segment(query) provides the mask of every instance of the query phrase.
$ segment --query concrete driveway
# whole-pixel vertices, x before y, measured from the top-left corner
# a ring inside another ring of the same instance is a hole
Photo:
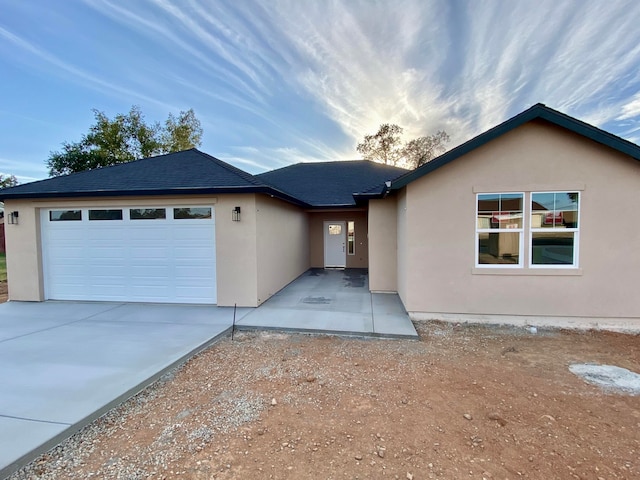
[[[0,305],[0,478],[4,478],[21,465],[28,463],[37,454],[45,451],[144,387],[167,371],[230,330],[234,309],[200,306],[64,302],[46,302],[40,303],[8,302]],[[238,309],[236,318],[240,318],[252,309]]]

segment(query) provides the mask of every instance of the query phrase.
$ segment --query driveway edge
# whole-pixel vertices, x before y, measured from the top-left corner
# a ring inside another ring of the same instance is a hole
[[[176,360],[164,368],[128,390],[89,415],[69,427],[47,441],[0,470],[0,479],[6,479],[14,473],[31,462],[40,455],[49,451],[109,411],[123,403],[148,387],[159,379],[169,371],[185,363],[191,358],[223,338],[231,335],[232,325],[208,340]]]

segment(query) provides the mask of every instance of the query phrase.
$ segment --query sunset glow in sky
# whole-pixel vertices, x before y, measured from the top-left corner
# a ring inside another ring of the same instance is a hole
[[[450,134],[452,147],[540,102],[637,143],[640,139],[640,2],[611,0],[432,1],[219,0],[64,0],[0,0],[0,174],[16,174],[21,182],[47,177],[46,158],[65,141],[77,141],[93,121],[92,107],[111,115],[128,112],[132,105],[139,105],[149,121],[163,121],[169,113],[193,108],[204,129],[202,150],[254,174],[300,161],[358,159],[355,147],[365,134],[374,133],[382,122],[403,125],[407,139],[444,129]]]

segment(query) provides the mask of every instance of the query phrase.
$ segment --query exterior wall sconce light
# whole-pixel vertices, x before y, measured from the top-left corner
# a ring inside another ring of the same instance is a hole
[[[241,218],[241,208],[240,206],[236,206],[232,211],[232,221],[237,222],[239,222]]]
[[[18,221],[19,213],[18,211],[14,211],[9,213],[8,223],[17,225],[19,223]]]

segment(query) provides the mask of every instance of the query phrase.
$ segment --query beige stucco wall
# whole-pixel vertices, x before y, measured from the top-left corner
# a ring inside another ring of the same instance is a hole
[[[369,287],[372,292],[397,292],[397,281],[397,207],[396,196],[389,199],[369,201],[368,224],[369,256]]]
[[[557,127],[541,122],[532,122],[516,129],[408,185],[398,196],[398,289],[407,310],[419,318],[437,318],[438,313],[453,319],[457,314],[482,315],[640,319],[640,297],[636,294],[640,281],[640,217],[638,213],[640,202],[640,162]],[[579,257],[579,270],[528,269],[527,217],[525,221],[525,267],[520,269],[475,269],[475,194],[485,192],[529,192],[547,190],[581,190]],[[406,220],[403,216],[403,200],[406,196]]]
[[[245,195],[136,197],[80,199],[53,199],[18,201],[12,199],[4,203],[6,211],[19,211],[19,225],[7,225],[6,230],[8,282],[10,300],[39,301],[44,299],[40,237],[40,208],[46,208],[123,206],[202,205],[214,205],[216,220],[216,249],[217,303],[221,306],[256,306],[258,302],[256,214],[256,195],[252,194]],[[232,222],[231,210],[236,206],[240,206],[242,210],[241,222]]]
[[[251,194],[243,195],[219,195],[216,207],[216,243],[218,306],[239,306],[254,307],[258,305],[257,272],[257,258],[256,195]],[[241,207],[241,220],[237,222],[232,221],[232,210],[237,206]]]
[[[257,235],[257,304],[262,303],[309,268],[309,225],[307,213],[291,204],[260,194],[256,197]]]
[[[42,264],[40,244],[40,222],[39,211],[29,201],[6,200],[5,205],[5,212],[17,211],[19,213],[17,225],[7,223],[5,227],[6,253],[9,296],[9,300],[34,301],[40,301],[44,299],[42,276]]]
[[[310,263],[311,267],[316,268],[324,268],[324,221],[355,221],[355,255],[346,255],[346,268],[368,268],[369,262],[369,254],[367,216],[366,210],[349,210],[347,211],[333,211],[309,212],[309,229]]]
[[[407,219],[407,193],[405,188],[397,194],[396,208],[397,224],[397,253],[398,257],[397,262],[397,291],[406,308],[407,303],[406,299],[408,271],[407,271],[409,260],[408,236]]]

